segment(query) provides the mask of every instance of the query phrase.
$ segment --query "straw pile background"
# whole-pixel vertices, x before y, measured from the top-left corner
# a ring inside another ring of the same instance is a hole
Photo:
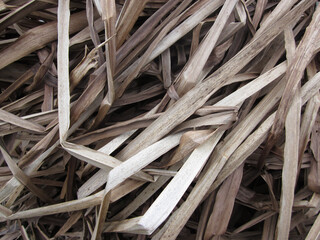
[[[320,156],[319,139],[320,121],[318,113],[320,101],[319,51],[320,47],[320,9],[316,0],[89,0],[85,1],[53,0],[0,0],[0,186],[0,239],[266,239],[318,239],[320,230]]]

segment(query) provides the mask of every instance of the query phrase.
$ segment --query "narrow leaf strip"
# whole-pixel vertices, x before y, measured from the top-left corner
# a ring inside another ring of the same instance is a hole
[[[203,167],[210,155],[212,151],[222,136],[225,131],[221,129],[216,130],[210,138],[194,150],[193,152],[179,171],[166,187],[148,210],[142,217],[137,224],[130,224],[135,222],[135,219],[131,219],[120,223],[115,222],[115,224],[110,223],[105,231],[121,231],[150,234],[167,218],[195,177]],[[168,202],[168,197],[172,200]]]
[[[0,110],[0,120],[23,128],[28,130],[38,132],[40,133],[45,131],[45,128],[39,124],[26,120],[23,119],[13,114],[8,112],[1,109]]]
[[[57,56],[58,70],[58,98],[59,126],[59,130],[60,142],[61,144],[66,140],[67,136],[67,132],[69,128],[70,122],[70,111],[69,78],[69,25],[70,15],[69,4],[69,0],[59,0],[58,7],[58,52]]]
[[[300,113],[301,109],[301,99],[300,94],[296,94],[294,101],[288,113],[285,126],[286,132],[286,140],[284,152],[284,162],[282,174],[282,189],[280,203],[280,209],[277,227],[276,235],[276,239],[288,239],[289,237],[290,226],[293,202],[294,200],[294,194],[298,164],[299,152]]]

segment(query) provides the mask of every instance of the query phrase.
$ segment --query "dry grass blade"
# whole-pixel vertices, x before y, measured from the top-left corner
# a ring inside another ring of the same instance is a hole
[[[58,67],[58,87],[59,125],[59,130],[60,142],[63,143],[67,136],[66,135],[69,128],[70,116],[70,107],[69,84],[69,23],[70,19],[69,5],[69,1],[59,1],[58,8],[58,47],[57,51]]]
[[[290,222],[294,197],[294,192],[296,181],[296,176],[298,167],[299,149],[299,132],[300,122],[301,100],[300,94],[297,93],[293,103],[289,111],[286,121],[286,143],[284,151],[284,162],[282,180],[282,190],[280,204],[280,209],[277,227],[276,236],[277,239],[287,239],[289,236],[290,226]]]
[[[317,0],[215,0],[80,0],[0,0],[0,228],[0,239],[166,239],[311,239],[319,237],[320,184],[319,127],[320,52],[319,31],[320,12]]]
[[[88,26],[76,34],[72,37],[70,39],[70,47],[75,45],[83,43],[89,40],[90,38],[90,27]],[[96,32],[100,32],[104,29],[104,25],[102,20],[103,19],[99,18],[94,22],[93,26],[94,25]]]
[[[82,215],[82,214],[80,211],[78,212],[73,213],[69,219],[67,221],[59,230],[55,235],[57,237],[63,234],[71,228],[72,226],[73,225],[79,220]]]
[[[319,94],[317,94],[311,98],[308,102],[303,116],[302,119],[300,134],[299,158],[299,164],[298,169],[302,168],[301,167],[303,155],[307,147],[307,145],[310,139],[310,136],[312,131],[316,126],[315,124],[319,107],[320,102],[319,101]],[[311,170],[309,175],[307,176],[309,177],[308,184],[310,189],[313,189],[313,191],[319,192],[320,189],[316,191],[317,187],[313,188],[311,183],[312,183],[314,179],[316,184],[317,180],[317,177],[313,178],[310,176],[314,176],[310,173],[316,169],[311,167]],[[313,77],[316,73],[315,71],[316,69],[314,60],[307,68],[309,77]],[[313,149],[312,145],[311,144],[311,149]],[[317,186],[317,184],[314,185]]]
[[[6,100],[11,94],[24,84],[31,78],[33,77],[39,67],[39,65],[37,64],[25,72],[20,78],[15,81],[7,88],[0,94],[0,104]]]
[[[320,10],[318,7],[313,16],[312,21],[307,29],[302,41],[301,41],[296,50],[293,59],[288,67],[286,75],[287,81],[287,85],[277,112],[277,115],[268,140],[268,143],[265,148],[265,155],[270,151],[282,130],[284,125],[284,120],[293,101],[293,98],[303,74],[306,67],[309,63],[315,52],[315,45],[316,39],[318,39],[320,35],[320,31],[318,27],[320,20]]]
[[[269,131],[274,120],[275,114],[272,114],[268,119],[263,122],[256,131],[251,134],[239,147],[231,156],[217,177],[216,181],[215,181],[211,187],[209,192],[213,191],[214,190],[233,172],[258,148],[261,144],[266,139],[268,131]]]
[[[93,124],[92,128],[98,127],[101,122],[105,117],[115,99],[114,78],[115,69],[116,63],[116,40],[114,36],[116,35],[116,8],[114,0],[106,0],[102,2],[102,7],[103,11],[102,14],[102,18],[104,21],[105,32],[106,48],[105,54],[106,56],[106,64],[107,80],[108,92],[102,102],[97,115]],[[107,41],[108,38],[111,41]]]
[[[167,133],[178,124],[182,122],[192,114],[200,107],[204,104],[207,99],[215,92],[223,86],[229,83],[228,80],[234,76],[239,71],[253,58],[269,44],[280,32],[288,23],[288,18],[291,22],[294,15],[295,17],[298,12],[304,11],[304,9],[308,8],[310,3],[307,4],[303,1],[286,16],[276,23],[279,25],[276,31],[271,27],[256,38],[251,41],[251,43],[246,46],[233,58],[229,62],[225,64],[214,73],[212,77],[210,77],[204,82],[198,85],[185,94],[180,100],[155,121],[142,133],[131,142],[122,152],[127,154],[122,154],[121,158],[126,158],[125,156],[130,155],[154,142]],[[238,65],[234,65],[235,61]]]
[[[119,21],[118,20],[117,27],[117,49],[121,46],[128,36],[131,30],[135,23],[145,6],[145,4],[149,1],[147,0],[140,0],[138,1],[126,1],[124,6],[122,10],[123,11]]]
[[[178,145],[183,132],[177,134],[171,135],[151,145],[138,153],[121,164],[117,167],[113,168],[108,175],[108,179],[106,187],[106,192],[111,190],[120,184],[125,180],[131,176],[136,173],[156,159]],[[151,153],[154,155],[150,158]]]
[[[40,132],[40,133],[45,131],[45,129],[42,125],[34,123],[30,121],[25,120],[15,115],[0,109],[0,120],[4,121],[11,124],[15,125],[28,130],[31,131]]]
[[[173,179],[148,210],[140,220],[136,224],[134,219],[124,221],[119,224],[117,222],[113,224],[107,225],[106,231],[124,231],[140,233],[145,233],[150,234],[166,219],[190,184],[193,179],[198,173],[201,169],[217,143],[221,137],[224,131],[221,129],[219,129],[214,132],[210,138],[194,150],[186,162],[179,171]],[[175,196],[173,201],[167,202],[168,196]],[[177,190],[177,186],[181,186]]]
[[[310,119],[315,124],[309,124],[313,127],[312,128],[310,143],[310,147],[312,151],[314,157],[315,158],[311,159],[311,164],[310,171],[308,175],[308,187],[315,192],[319,193],[319,178],[318,176],[320,172],[319,171],[319,143],[318,145],[319,137],[318,133],[319,125],[319,121],[316,115],[315,116],[315,112],[318,112],[319,106],[319,98],[318,94],[313,98],[312,98],[307,106],[307,110],[311,111],[313,110],[313,116],[310,117]]]
[[[269,218],[275,214],[275,212],[267,212],[263,214],[250,221],[236,229],[234,232],[235,233],[241,232],[242,231],[248,228],[249,228],[254,225],[261,221],[265,220],[265,219]]]
[[[70,76],[70,90],[72,91],[79,83],[82,79],[88,72],[91,69],[96,67],[97,65],[96,56],[97,50],[96,48],[92,50],[89,53],[83,57],[82,61],[71,71]]]
[[[128,217],[136,210],[148,199],[160,189],[165,183],[169,181],[169,178],[165,176],[161,176],[154,182],[149,184],[133,201],[120,212],[111,219],[111,221],[116,221],[118,220],[125,219]],[[179,169],[181,167],[180,164],[178,164],[173,166],[169,169],[175,170]]]
[[[268,2],[267,0],[260,0],[256,2],[258,3],[257,4],[254,16],[252,22],[253,20],[253,25],[256,29],[261,19],[263,12],[265,9]]]
[[[206,231],[203,239],[210,239],[217,236],[222,235],[226,232],[233,208],[235,199],[240,186],[241,181],[243,172],[243,165],[241,166],[230,176],[228,178],[221,186],[217,193],[213,209],[208,221]]]
[[[253,81],[240,88],[221,100],[213,106],[235,106],[239,104],[255,93],[257,92],[268,84],[277,79],[286,72],[286,63],[282,63],[262,75],[261,75]]]
[[[209,137],[211,132],[210,130],[201,130],[197,131],[189,131],[183,134],[180,140],[179,146],[176,150],[173,155],[168,162],[164,163],[166,165],[162,165],[162,167],[166,166],[170,166],[173,165],[181,160],[182,160],[189,154],[197,147]]]
[[[10,216],[6,219],[11,220],[23,218],[30,218],[49,215],[66,212],[78,211],[79,210],[85,209],[90,207],[95,206],[101,203],[102,196],[102,192],[98,193],[84,199],[76,200],[71,201],[53,205],[48,206],[40,208],[32,209],[15,213]]]
[[[262,234],[262,238],[263,240],[267,239],[271,239],[274,238],[276,226],[277,217],[278,216],[274,215],[273,216],[265,220],[264,225],[263,233]]]
[[[192,88],[196,85],[199,76],[213,49],[216,45],[222,31],[227,21],[235,6],[238,1],[236,0],[229,0],[224,3],[222,8],[216,20],[211,28],[205,37],[202,41],[192,57],[186,65],[181,75],[181,79],[175,81],[179,81],[178,93],[181,97],[183,95]]]
[[[22,5],[23,6],[18,7],[9,14],[2,18],[0,22],[0,32],[1,32],[7,27],[21,19],[23,17],[34,11],[44,8],[49,5],[46,3],[41,1],[39,2],[32,0],[33,1],[29,1]]]
[[[309,232],[306,238],[306,240],[317,239],[319,238],[320,230],[320,218],[318,214],[317,218]]]
[[[38,87],[45,75],[52,66],[56,51],[56,43],[53,43],[51,46],[51,52],[44,61],[35,75],[33,80],[32,84],[28,86],[28,87],[24,90],[28,92]]]
[[[198,225],[196,238],[197,240],[202,239],[203,239],[204,233],[206,229],[208,217],[211,209],[211,206],[214,200],[215,194],[215,192],[213,192],[206,200],[204,203],[204,205],[201,214],[201,218]]]
[[[89,28],[90,36],[96,48],[100,45],[100,41],[98,33],[96,30],[94,23],[94,9],[92,0],[87,0],[86,3],[87,16]],[[98,61],[100,66],[103,64],[104,60],[103,52],[102,49],[99,49],[98,52],[99,56],[99,60]]]
[[[57,39],[57,22],[51,22],[32,29],[27,32],[11,45],[0,52],[0,69],[1,69],[19,59],[39,49],[40,49],[48,43]],[[70,27],[68,31],[71,33],[78,31],[87,25],[84,12],[80,12],[74,14],[71,19]]]
[[[130,38],[130,40],[126,41],[119,49],[117,53],[117,61],[118,63],[122,61],[125,56],[128,55],[129,51],[135,48],[142,39],[146,38],[148,34],[157,24],[177,3],[181,1],[182,0],[169,0],[166,4],[161,7],[160,9],[144,22],[144,24],[136,31],[134,33]]]
[[[101,208],[99,214],[99,222],[97,222],[93,236],[95,238],[99,238],[103,229],[102,226],[105,218],[106,212],[108,209],[110,198],[110,191],[120,184],[125,180],[137,172],[157,158],[168,151],[179,143],[182,133],[167,137],[145,149],[123,163],[111,170],[108,176],[107,184],[105,190],[105,195],[102,201]],[[158,153],[151,158],[148,156],[152,153]]]
[[[15,178],[17,179],[32,192],[42,200],[42,201],[47,202],[53,202],[53,201],[50,196],[49,196],[43,191],[32,183],[30,179],[15,163],[7,152],[5,148],[3,143],[1,143],[0,148],[2,154],[10,170]]]

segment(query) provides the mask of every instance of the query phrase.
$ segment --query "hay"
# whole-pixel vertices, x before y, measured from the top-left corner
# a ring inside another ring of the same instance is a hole
[[[320,231],[319,130],[320,80],[319,65],[320,35],[320,9],[316,0],[225,0],[131,0],[88,0],[84,1],[46,0],[0,0],[0,186],[0,239],[197,239],[317,239]]]

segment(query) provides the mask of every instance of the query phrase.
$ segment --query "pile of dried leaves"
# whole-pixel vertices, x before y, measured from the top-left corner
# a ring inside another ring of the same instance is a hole
[[[320,102],[320,57],[320,8],[315,0],[49,0],[0,0],[0,187],[0,239],[225,239],[318,239],[320,230],[320,119],[318,113]]]

